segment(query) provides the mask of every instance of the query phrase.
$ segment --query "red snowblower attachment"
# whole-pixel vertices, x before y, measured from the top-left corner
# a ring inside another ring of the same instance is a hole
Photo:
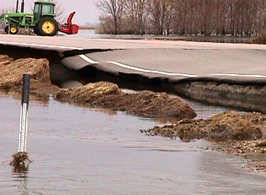
[[[75,12],[72,12],[69,16],[67,20],[67,23],[59,27],[59,31],[67,34],[77,34],[79,30],[79,26],[75,24],[72,24],[72,20],[75,14]]]

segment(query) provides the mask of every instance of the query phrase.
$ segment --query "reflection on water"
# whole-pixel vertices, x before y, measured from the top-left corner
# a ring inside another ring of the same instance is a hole
[[[28,164],[23,166],[17,167],[12,167],[12,168],[14,175],[15,175],[22,178],[26,177],[26,173],[27,174],[29,170],[29,165],[31,164]],[[10,166],[12,166],[11,163]]]
[[[0,194],[17,194],[21,195],[42,194],[60,194],[64,195],[73,194],[265,194],[265,177],[256,176],[241,168],[244,162],[238,158],[219,153],[203,151],[199,148],[209,144],[203,141],[184,143],[179,140],[174,140],[158,137],[147,137],[139,133],[138,129],[147,129],[159,124],[149,119],[130,116],[120,112],[108,114],[96,110],[59,103],[51,99],[45,104],[33,100],[30,105],[29,138],[29,156],[33,161],[26,174],[13,173],[9,163],[11,156],[17,150],[17,135],[19,120],[20,101],[6,96],[0,96],[0,105],[2,109],[0,113],[1,124],[0,151]]]
[[[13,175],[13,179],[16,181],[17,185],[17,191],[22,195],[28,195],[30,194],[28,188],[28,176],[27,178],[28,171],[23,171],[25,172],[14,172]]]

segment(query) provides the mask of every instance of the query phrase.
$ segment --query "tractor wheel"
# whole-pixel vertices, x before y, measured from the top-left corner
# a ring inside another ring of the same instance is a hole
[[[19,28],[17,26],[13,25],[9,26],[6,26],[5,28],[5,32],[8,34],[17,34],[19,30]]]
[[[58,24],[55,19],[54,19],[50,17],[44,17],[42,18],[41,18],[38,24],[38,28],[35,30],[42,36],[53,36],[57,34],[58,32]]]

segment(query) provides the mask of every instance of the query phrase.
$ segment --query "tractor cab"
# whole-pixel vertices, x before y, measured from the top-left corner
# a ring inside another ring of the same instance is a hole
[[[38,35],[49,36],[53,36],[57,34],[58,30],[58,24],[56,20],[55,19],[55,5],[52,0],[39,0],[34,3],[34,10],[33,14],[34,22],[34,32]]]
[[[46,16],[51,17],[55,17],[55,5],[52,1],[48,0],[46,1],[36,1],[34,5],[34,14],[33,12],[34,18],[34,20],[37,24],[37,21],[39,21],[41,17]]]

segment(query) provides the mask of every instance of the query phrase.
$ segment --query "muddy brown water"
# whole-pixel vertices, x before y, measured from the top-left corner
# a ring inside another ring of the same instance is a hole
[[[202,150],[210,144],[204,141],[184,143],[179,140],[174,140],[158,137],[147,137],[141,134],[139,130],[153,127],[160,124],[150,119],[136,117],[121,113],[77,107],[72,105],[59,103],[51,98],[48,102],[31,101],[30,107],[29,136],[28,152],[33,161],[27,173],[14,173],[8,164],[12,154],[17,151],[17,135],[19,120],[20,101],[5,95],[0,95],[0,102],[1,109],[0,116],[1,125],[0,148],[0,194],[38,195],[107,194],[266,194],[265,179],[263,175],[256,175],[243,168],[245,161],[237,157],[220,153]],[[192,103],[192,107],[204,118],[210,115],[225,110],[221,108],[204,106],[197,103]]]

